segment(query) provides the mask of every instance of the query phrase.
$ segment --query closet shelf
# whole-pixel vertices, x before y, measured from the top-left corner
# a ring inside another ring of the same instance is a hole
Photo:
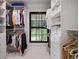
[[[0,20],[4,20],[6,18],[1,16],[0,15]]]
[[[0,9],[0,16],[4,13],[5,9],[1,8]]]
[[[60,6],[60,0],[58,0],[58,1],[52,4],[51,9],[54,10],[59,6]]]
[[[51,19],[56,18],[60,16],[61,8],[61,6],[60,6],[55,10],[53,11],[50,9],[47,10],[46,18],[50,18]]]
[[[2,33],[6,32],[6,27],[4,26],[0,26],[0,33]]]
[[[6,24],[7,23],[4,22],[0,23],[0,26],[6,26]]]
[[[56,23],[52,24],[52,26],[59,25],[61,25],[61,22]]]
[[[52,20],[57,19],[55,18],[60,18],[61,16],[60,15],[60,11],[58,11],[52,18]]]
[[[6,25],[5,20],[5,18],[4,17],[0,17],[0,25]]]
[[[78,29],[69,29],[66,31],[78,31]]]
[[[56,18],[60,16],[61,8],[61,6],[59,6],[57,10],[51,12],[51,16],[52,18]]]
[[[0,24],[0,27],[6,27],[6,24]]]
[[[24,28],[15,28],[16,31],[17,30],[24,30]],[[9,30],[14,30],[14,29],[6,29]]]
[[[5,33],[5,31],[0,31],[0,34]]]

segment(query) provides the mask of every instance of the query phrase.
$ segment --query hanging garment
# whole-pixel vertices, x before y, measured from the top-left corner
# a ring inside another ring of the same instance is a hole
[[[24,25],[24,19],[23,10],[20,10],[20,25]]]
[[[18,9],[17,11],[16,22],[17,25],[20,25],[20,14],[19,16],[20,11]]]
[[[6,32],[7,37],[6,35],[6,45],[8,45],[9,38],[7,33]]]
[[[16,37],[16,41],[15,44],[17,49],[19,46],[19,39],[18,41],[19,37],[17,35]]]
[[[7,37],[6,35],[6,44],[8,45],[9,44],[10,34],[7,34],[6,32]]]
[[[10,10],[8,16],[9,14],[9,23],[12,27],[13,25],[12,18],[13,10]]]
[[[13,36],[9,35],[9,40],[7,44],[11,44],[12,42],[12,37]]]
[[[16,16],[13,16],[13,21],[12,19],[13,22],[14,27],[16,24]]]
[[[21,40],[22,44],[21,50],[22,54],[24,54],[24,50],[27,48],[26,39],[26,34],[24,32],[22,35],[22,42]]]
[[[15,43],[16,35],[13,35],[12,38],[12,44],[10,44],[16,48]]]
[[[13,24],[15,27],[16,23],[17,11],[15,10],[14,9],[12,18]]]

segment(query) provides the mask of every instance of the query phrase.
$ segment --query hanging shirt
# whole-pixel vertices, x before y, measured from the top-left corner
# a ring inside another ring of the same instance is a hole
[[[12,16],[13,12],[11,9],[8,14],[9,18],[9,23],[12,27],[13,25]]]
[[[13,12],[12,22],[13,20],[13,25],[16,25],[16,23],[17,11],[15,9]]]
[[[20,25],[20,14],[19,16],[20,10],[17,10],[16,22],[16,24]]]

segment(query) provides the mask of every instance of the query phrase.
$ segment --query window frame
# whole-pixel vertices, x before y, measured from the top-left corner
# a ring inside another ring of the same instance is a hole
[[[31,27],[31,15],[34,14],[46,14],[46,12],[29,12],[29,30],[30,28],[29,34],[29,38],[31,43],[47,43],[48,42],[48,38],[47,36],[47,41],[31,41],[31,28],[37,28],[38,29],[39,28],[44,29],[48,29],[44,27]]]

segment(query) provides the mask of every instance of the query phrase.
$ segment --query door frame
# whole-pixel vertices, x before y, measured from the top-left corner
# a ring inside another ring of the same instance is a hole
[[[29,35],[30,43],[47,43],[48,42],[48,38],[47,36],[47,41],[31,41],[31,27],[32,29],[31,24],[31,14],[36,14],[41,13],[42,14],[46,14],[46,12],[29,12]],[[39,28],[45,28],[43,27],[38,27]],[[35,28],[34,26],[33,28]],[[45,29],[47,29],[46,27]],[[36,27],[36,28],[37,28],[37,27]]]

